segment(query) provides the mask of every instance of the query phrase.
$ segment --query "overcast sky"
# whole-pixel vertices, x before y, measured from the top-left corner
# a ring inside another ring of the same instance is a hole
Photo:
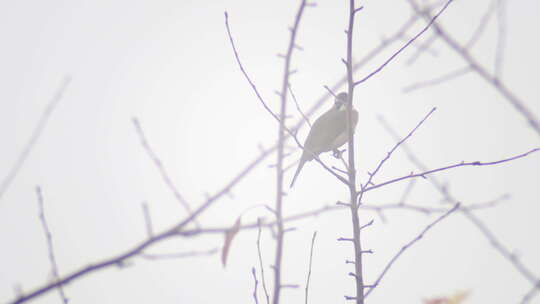
[[[284,62],[277,54],[285,52],[298,1],[25,1],[0,1],[0,182],[4,180],[27,143],[41,115],[68,74],[72,79],[33,150],[0,201],[0,302],[12,301],[18,288],[25,292],[52,280],[46,240],[39,220],[35,186],[41,185],[60,274],[66,274],[94,262],[122,253],[147,237],[141,204],[148,203],[155,231],[165,230],[186,215],[141,145],[131,121],[137,116],[149,141],[183,196],[195,207],[216,192],[260,154],[260,147],[271,147],[277,139],[277,124],[261,105],[238,68],[224,25],[224,11],[228,11],[231,29],[245,67],[270,107],[277,110]],[[540,146],[539,138],[519,112],[490,85],[473,72],[444,83],[404,93],[407,86],[434,79],[468,65],[439,38],[417,58],[417,43],[406,50],[376,76],[356,88],[354,103],[360,114],[356,134],[356,163],[361,183],[396,142],[376,118],[382,116],[404,137],[434,106],[438,109],[408,142],[410,148],[430,169],[466,161],[494,161],[516,155]],[[369,298],[369,303],[422,303],[422,299],[470,290],[469,303],[518,303],[531,286],[464,216],[454,213],[403,254]],[[234,241],[226,268],[222,267],[219,255],[159,261],[131,259],[128,267],[106,269],[69,284],[64,291],[73,303],[253,303],[251,267],[258,266],[255,230],[241,232]],[[540,276],[539,211],[540,153],[499,166],[458,168],[435,175],[463,205],[487,202],[508,194],[509,198],[492,208],[475,212],[507,248],[514,252],[535,275]],[[354,269],[344,261],[352,258],[352,247],[335,239],[351,235],[350,215],[345,209],[289,224],[298,230],[286,234],[283,271],[284,284],[300,284],[300,288],[282,290],[282,303],[303,303],[311,233],[317,231],[310,291],[311,303],[343,303],[343,295],[354,295],[353,279],[346,274]],[[498,45],[502,55],[500,76],[505,85],[540,118],[540,92],[536,74],[540,68],[538,35],[540,3],[533,0],[501,1],[503,9],[492,15],[483,33],[470,52],[490,72],[494,72]],[[308,109],[346,73],[341,60],[345,55],[348,1],[317,1],[317,6],[306,10],[301,22],[297,42],[304,49],[293,53],[291,85],[302,109]],[[275,156],[270,157],[199,218],[202,226],[231,226],[244,211],[243,222],[255,221],[259,216],[271,220],[272,214],[258,205],[275,203]],[[402,210],[384,212],[385,223],[375,212],[361,212],[362,222],[374,219],[376,223],[363,233],[363,246],[376,252],[365,258],[365,283],[370,284],[394,254],[438,216]],[[412,13],[406,0],[362,0],[363,10],[357,18],[353,55],[358,61],[392,35],[409,19]],[[289,215],[348,200],[348,189],[314,162],[309,162],[284,200],[284,214]],[[467,42],[492,2],[455,0],[439,21],[461,44]],[[174,238],[149,249],[148,253],[169,253],[220,248],[224,240],[222,234],[191,238]],[[442,197],[426,179],[418,179],[406,203],[440,208]],[[399,149],[375,179],[377,183],[418,170]],[[403,182],[366,194],[366,204],[377,205],[398,202],[409,183]],[[356,73],[357,79],[370,73],[407,41],[398,39]],[[271,283],[274,243],[270,231],[263,231],[262,242],[266,280]],[[39,298],[34,303],[60,303],[56,291]],[[419,21],[407,32],[407,39],[420,31],[426,23]],[[289,105],[291,125],[300,118],[293,103]],[[300,154],[296,148],[285,164],[294,164]],[[321,156],[330,165],[341,165],[329,155]],[[428,42],[434,31],[427,31],[419,41]],[[331,106],[330,100],[315,113],[316,117]],[[297,134],[304,140],[308,130],[304,128]],[[293,172],[287,171],[285,183],[289,184]],[[530,303],[540,303],[539,296]]]

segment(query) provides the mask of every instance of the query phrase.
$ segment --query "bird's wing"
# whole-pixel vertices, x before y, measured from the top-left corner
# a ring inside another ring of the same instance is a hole
[[[333,108],[322,115],[315,121],[307,138],[304,147],[304,149],[312,153],[304,152],[302,158],[309,160],[313,159],[313,154],[317,155],[323,152],[330,151],[332,148],[332,142],[342,133],[346,131],[347,122],[346,111],[338,111]]]

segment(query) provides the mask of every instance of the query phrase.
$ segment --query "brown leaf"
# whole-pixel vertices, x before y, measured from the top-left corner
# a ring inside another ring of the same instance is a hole
[[[221,256],[223,267],[227,266],[226,265],[228,256],[230,248],[232,241],[239,231],[241,223],[241,217],[239,217],[236,221],[234,225],[229,229],[226,231],[225,236],[224,245],[222,251],[222,258]]]

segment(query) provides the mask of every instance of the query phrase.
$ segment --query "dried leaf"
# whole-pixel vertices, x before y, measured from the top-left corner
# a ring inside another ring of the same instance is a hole
[[[224,268],[226,265],[229,252],[232,241],[239,231],[241,223],[241,217],[239,217],[233,226],[225,233],[225,237],[224,244],[222,251],[222,262]]]
[[[429,299],[424,300],[424,304],[463,304],[465,299],[469,296],[470,291],[466,290],[468,291],[460,291],[455,293],[454,295],[446,297],[440,297]]]

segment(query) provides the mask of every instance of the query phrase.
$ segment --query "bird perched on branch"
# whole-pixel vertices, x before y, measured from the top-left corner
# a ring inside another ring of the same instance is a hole
[[[296,171],[290,186],[292,187],[301,170],[306,162],[310,161],[323,152],[333,151],[337,152],[337,149],[348,141],[347,104],[349,102],[348,93],[342,92],[336,96],[335,102],[332,108],[320,116],[313,124],[304,145],[304,149]],[[353,133],[358,120],[358,112],[353,109],[351,115],[352,128]]]

